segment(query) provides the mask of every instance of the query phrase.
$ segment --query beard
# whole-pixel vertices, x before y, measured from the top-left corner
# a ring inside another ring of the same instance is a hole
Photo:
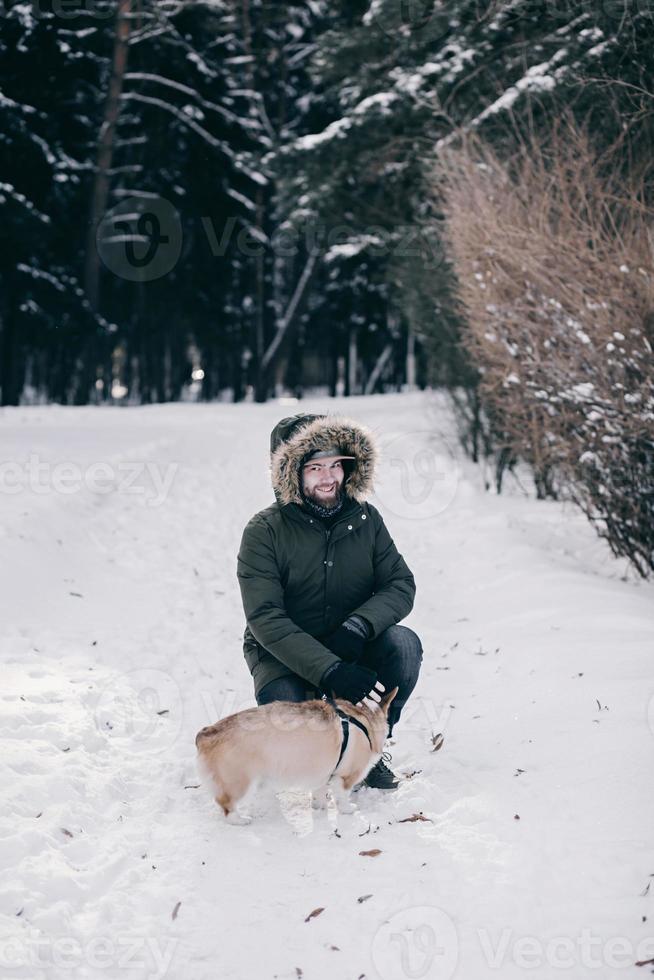
[[[334,491],[330,495],[318,493],[316,490],[308,492],[302,485],[301,490],[301,495],[308,509],[318,516],[325,517],[334,515],[340,511],[343,505],[344,499],[344,492],[342,484],[341,486],[336,486]]]

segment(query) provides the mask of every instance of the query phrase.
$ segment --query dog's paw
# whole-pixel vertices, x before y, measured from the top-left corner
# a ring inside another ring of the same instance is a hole
[[[226,822],[233,825],[242,826],[249,825],[252,821],[252,817],[232,811],[226,818]]]
[[[345,814],[350,814],[354,813],[357,809],[356,805],[348,801],[338,801],[337,804],[338,812]]]
[[[313,809],[318,810],[324,810],[328,808],[329,800],[329,795],[327,790],[323,788],[319,790],[313,791],[311,804]]]

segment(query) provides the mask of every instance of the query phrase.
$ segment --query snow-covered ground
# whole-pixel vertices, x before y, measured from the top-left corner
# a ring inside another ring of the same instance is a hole
[[[481,471],[460,458],[443,400],[433,395],[413,394],[282,405],[176,405],[123,409],[58,407],[6,409],[0,413],[1,689],[0,976],[28,980],[169,978],[173,980],[372,980],[591,977],[641,976],[653,968],[634,964],[654,957],[654,670],[654,588],[626,572],[575,510],[527,498],[516,486],[501,498],[484,491]],[[234,565],[242,528],[252,514],[272,501],[267,472],[268,432],[279,418],[299,410],[337,410],[373,427],[385,451],[375,502],[415,575],[419,591],[408,624],[422,637],[425,655],[421,680],[393,739],[393,767],[407,777],[395,795],[365,789],[354,795],[359,811],[351,816],[314,812],[301,792],[260,804],[249,827],[227,826],[212,800],[198,787],[193,736],[200,727],[254,701],[240,645],[244,625]],[[434,753],[432,737],[442,731],[445,745]]]

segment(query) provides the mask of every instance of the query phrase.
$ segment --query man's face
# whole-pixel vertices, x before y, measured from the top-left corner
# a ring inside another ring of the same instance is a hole
[[[326,457],[306,464],[302,469],[302,479],[304,495],[310,500],[324,507],[331,508],[337,505],[340,501],[344,477],[344,470],[341,460]]]

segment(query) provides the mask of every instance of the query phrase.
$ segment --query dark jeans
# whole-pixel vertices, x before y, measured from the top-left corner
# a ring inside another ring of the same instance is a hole
[[[417,634],[407,627],[394,624],[365,645],[363,657],[358,661],[360,665],[375,670],[387,692],[396,686],[400,689],[389,709],[388,723],[390,736],[417,681],[422,660],[422,644]],[[321,697],[323,692],[316,689],[300,676],[291,673],[266,684],[257,695],[257,704],[262,705],[277,701],[287,701],[298,702]]]

